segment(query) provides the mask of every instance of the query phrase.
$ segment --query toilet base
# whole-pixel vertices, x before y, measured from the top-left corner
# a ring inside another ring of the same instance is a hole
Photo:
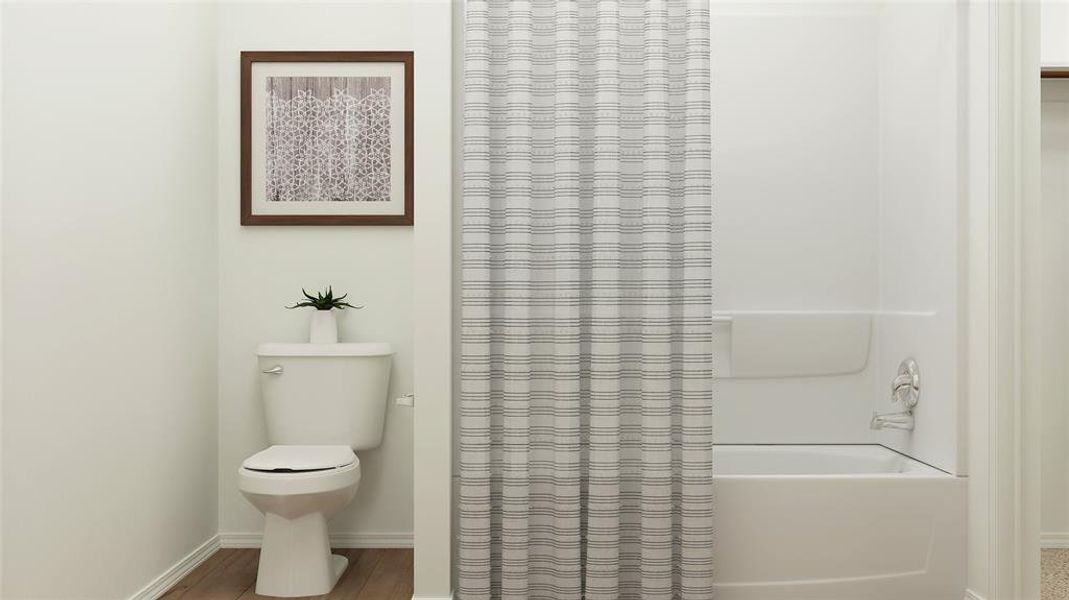
[[[255,590],[258,595],[281,597],[294,597],[324,595],[330,592],[348,566],[348,558],[331,554],[326,519],[323,513],[317,512],[290,519],[271,513],[265,513],[265,525]]]

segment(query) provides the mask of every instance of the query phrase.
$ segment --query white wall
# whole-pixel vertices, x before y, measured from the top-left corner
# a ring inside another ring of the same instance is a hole
[[[918,3],[888,2],[881,11],[879,81],[879,312],[872,358],[876,368],[875,407],[881,411],[902,410],[890,402],[890,385],[903,358],[914,357],[921,373],[921,397],[915,412],[917,426],[912,433],[890,430],[881,431],[879,441],[948,472],[964,473],[964,464],[959,464],[959,430],[958,291],[963,282],[959,248],[964,241],[959,226],[961,196],[959,186],[959,99],[958,4],[951,0]]]
[[[427,92],[415,98],[415,120],[418,125],[416,162],[420,170],[415,193],[420,200],[414,244],[414,291],[413,322],[417,371],[414,382],[418,408],[415,415],[414,496],[414,598],[443,600],[451,597],[452,561],[452,512],[451,493],[452,471],[453,300],[454,264],[453,220],[454,206],[453,186],[454,102],[454,58],[461,36],[455,34],[453,16],[464,8],[457,3],[438,0],[413,2],[412,34],[421,53],[417,54],[418,85]]]
[[[1069,376],[1064,365],[1069,357],[1069,316],[1064,308],[1069,305],[1069,288],[1065,269],[1069,264],[1069,246],[1064,239],[1069,228],[1069,210],[1065,207],[1069,200],[1069,80],[1048,80],[1043,83],[1042,122],[1042,208],[1044,215],[1043,247],[1045,260],[1042,266],[1045,333],[1041,342],[1044,360],[1043,427],[1041,439],[1041,531],[1047,544],[1069,545]]]
[[[205,4],[72,4],[6,2],[3,6],[3,324],[3,596],[7,598],[126,598],[217,532],[216,318],[215,15]]]
[[[444,1],[352,0],[345,2],[196,3],[4,5],[4,120],[19,124],[4,131],[4,312],[21,322],[5,331],[4,371],[20,373],[4,382],[4,513],[15,526],[4,530],[4,589],[15,597],[77,597],[71,585],[95,598],[125,597],[215,532],[258,535],[262,518],[237,492],[235,474],[242,459],[266,446],[253,350],[261,341],[305,339],[309,313],[282,309],[304,287],[334,286],[369,306],[342,316],[342,339],[389,341],[396,349],[391,397],[420,388],[423,526],[416,581],[422,595],[443,595],[449,590],[449,302],[449,270],[451,37],[450,4]],[[238,222],[238,52],[258,49],[414,50],[416,54],[416,227],[239,227]],[[354,503],[332,522],[332,531],[374,543],[405,543],[413,536],[413,410],[390,405],[383,447],[362,454],[363,482]],[[43,465],[63,464],[69,454],[88,467],[50,485],[38,475]],[[424,333],[422,377],[414,383],[413,323]],[[80,565],[69,577],[52,579],[47,568],[57,560]],[[52,324],[40,335],[29,317],[40,314]],[[42,445],[40,431],[56,431],[55,438]],[[416,265],[421,269],[419,290],[413,285]]]
[[[714,3],[712,27],[714,210],[714,312],[730,314],[735,311],[872,311],[877,303],[877,126],[877,63],[878,9],[844,4],[799,5]],[[716,385],[714,432],[717,443],[866,442],[872,437],[866,426],[871,412],[871,374],[867,372],[830,377],[719,380]]]
[[[414,584],[419,597],[447,597],[450,590],[450,553],[451,269],[452,43],[451,4],[444,0],[350,0],[346,2],[223,3],[219,29],[219,150],[220,386],[220,530],[225,534],[257,534],[262,518],[236,491],[236,471],[244,458],[266,445],[253,353],[257,343],[267,340],[301,340],[306,333],[308,315],[280,309],[302,285],[313,287],[331,284],[367,304],[365,310],[343,314],[341,339],[388,341],[397,349],[390,397],[416,391],[416,410],[390,405],[383,447],[360,454],[364,476],[354,502],[331,522],[331,532],[374,543],[380,533],[393,540],[417,539]],[[238,130],[238,52],[259,49],[413,50],[415,54],[415,226],[411,228],[239,227],[238,222],[238,138],[225,133]]]
[[[1044,0],[1040,6],[1040,21],[1041,25],[1040,38],[1040,57],[1041,65],[1048,67],[1069,67],[1069,3],[1065,0]]]
[[[422,17],[411,2],[378,2],[367,0],[338,3],[314,2],[225,3],[220,6],[218,53],[219,174],[218,205],[220,298],[219,308],[220,530],[224,533],[260,533],[263,517],[238,493],[237,471],[243,459],[266,446],[254,351],[260,341],[306,341],[309,313],[281,308],[299,295],[302,285],[310,290],[331,284],[368,308],[341,314],[341,341],[389,341],[396,351],[390,390],[391,398],[413,391],[413,227],[240,227],[238,206],[239,190],[239,53],[243,50],[415,50],[416,96],[431,99],[450,90],[435,90],[436,74],[426,57],[437,52],[448,56],[451,48],[428,45],[414,33],[413,23]],[[382,447],[361,453],[362,481],[354,502],[332,521],[331,533],[378,534],[409,540],[413,530],[413,409],[395,406],[391,400]],[[434,151],[434,140],[424,133],[424,124],[416,118],[416,147]],[[420,206],[435,198],[416,189],[416,228],[422,224]],[[430,176],[417,153],[416,180]],[[448,20],[440,24],[448,31]]]

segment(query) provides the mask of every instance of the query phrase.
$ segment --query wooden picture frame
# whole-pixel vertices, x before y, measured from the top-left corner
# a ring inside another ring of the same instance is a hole
[[[414,54],[410,51],[242,51],[241,56],[241,165],[241,226],[282,225],[414,225],[413,160]],[[316,109],[315,132],[309,134],[309,111],[287,108],[297,101]],[[397,152],[398,142],[403,144],[402,152]]]

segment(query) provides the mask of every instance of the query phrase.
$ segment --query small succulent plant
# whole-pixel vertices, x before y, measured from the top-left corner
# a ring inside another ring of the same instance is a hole
[[[291,306],[285,308],[292,309],[304,307],[312,307],[318,310],[327,311],[333,309],[337,309],[341,310],[346,308],[361,309],[365,305],[353,305],[343,300],[347,297],[347,293],[335,298],[331,286],[324,292],[317,292],[316,297],[310,294],[302,288],[302,292],[305,298]]]

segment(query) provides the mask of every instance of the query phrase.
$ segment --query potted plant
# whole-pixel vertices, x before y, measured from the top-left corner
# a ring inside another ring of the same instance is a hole
[[[293,309],[305,307],[312,307],[316,309],[312,316],[310,327],[310,334],[309,339],[310,343],[334,343],[338,342],[337,326],[334,309],[342,310],[346,308],[361,309],[365,305],[353,305],[344,301],[348,294],[338,297],[334,297],[332,289],[329,285],[325,292],[318,292],[314,297],[302,288],[302,292],[305,298],[286,309]]]

